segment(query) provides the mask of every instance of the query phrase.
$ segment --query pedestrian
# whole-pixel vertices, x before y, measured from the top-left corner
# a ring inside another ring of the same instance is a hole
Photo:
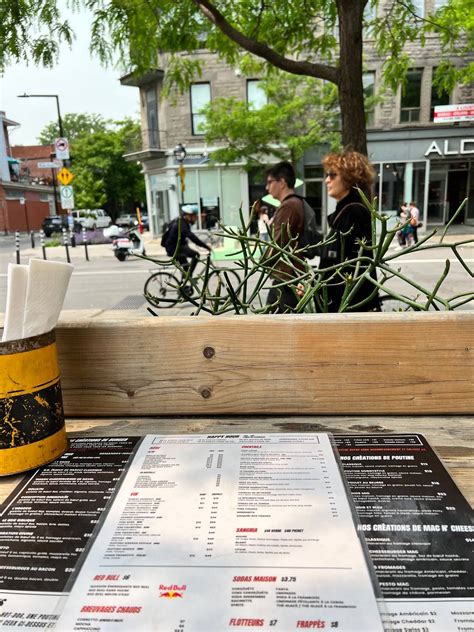
[[[413,230],[413,240],[415,244],[418,242],[417,228],[421,226],[420,219],[420,210],[418,209],[415,201],[411,201],[408,210],[410,218],[410,224]]]
[[[255,210],[257,217],[259,239],[263,241],[269,241],[269,229],[273,221],[269,219],[268,212],[268,207],[262,204],[261,200],[257,200],[255,204]]]
[[[367,268],[368,263],[343,263],[356,259],[362,255],[366,259],[372,258],[372,228],[370,212],[364,203],[358,189],[370,200],[375,173],[366,156],[356,151],[348,150],[339,153],[328,154],[322,161],[326,173],[325,180],[329,196],[336,200],[336,210],[327,218],[330,229],[327,238],[332,238],[333,242],[323,247],[319,264],[320,280],[324,282],[316,298],[316,311],[338,312],[341,307],[344,295],[349,283],[354,285]],[[377,287],[368,279],[364,279],[355,294],[351,297],[348,311],[367,311],[380,310]],[[324,270],[331,267],[340,264],[337,270]],[[375,270],[370,276],[376,280]]]
[[[266,173],[266,189],[271,196],[280,201],[280,205],[277,209],[273,218],[273,240],[282,248],[288,245],[291,240],[296,250],[299,246],[300,236],[302,236],[304,227],[304,206],[294,190],[296,178],[293,167],[290,162],[283,161],[269,168]],[[283,261],[280,255],[270,248],[265,255],[268,264],[272,266],[273,284],[268,294],[267,305],[274,305],[274,312],[279,313],[290,312],[295,308],[299,300],[295,288],[291,282],[304,269],[303,254],[294,255],[291,262]],[[284,282],[288,284],[280,287],[274,287]]]

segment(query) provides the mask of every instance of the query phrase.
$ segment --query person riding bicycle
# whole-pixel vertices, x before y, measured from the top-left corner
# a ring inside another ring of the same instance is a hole
[[[167,255],[174,258],[181,266],[192,277],[193,273],[198,261],[200,254],[188,246],[188,239],[197,245],[212,252],[212,247],[204,242],[191,230],[191,226],[195,224],[198,218],[199,210],[197,205],[184,205],[181,210],[181,217],[172,220],[167,230],[166,240],[164,244]]]

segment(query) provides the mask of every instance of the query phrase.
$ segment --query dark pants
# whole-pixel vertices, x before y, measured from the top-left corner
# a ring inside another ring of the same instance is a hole
[[[192,249],[187,246],[181,246],[178,251],[175,258],[177,262],[181,265],[186,274],[189,269],[189,275],[191,279],[194,271],[200,257],[198,252]]]
[[[273,308],[273,313],[291,313],[293,308],[295,308],[299,300],[292,289],[287,286],[278,288],[272,287],[282,282],[275,279],[272,286],[269,291],[267,298],[267,305],[272,304],[278,301],[277,306]]]

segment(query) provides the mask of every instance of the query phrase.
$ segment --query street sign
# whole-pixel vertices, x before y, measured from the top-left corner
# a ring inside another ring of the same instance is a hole
[[[60,186],[60,193],[61,205],[63,209],[74,209],[74,203],[73,186]]]
[[[57,161],[41,162],[37,163],[37,167],[40,169],[47,169],[60,168],[61,166],[61,161]]]
[[[70,183],[73,179],[73,174],[65,167],[64,167],[58,172],[57,176],[57,180],[58,179],[60,183],[66,186],[70,184]]]
[[[434,123],[444,123],[465,122],[474,121],[474,104],[456,104],[444,106],[435,106],[434,111]]]
[[[55,140],[55,148],[56,158],[62,160],[67,160],[70,158],[69,151],[69,144],[67,138],[59,138]]]

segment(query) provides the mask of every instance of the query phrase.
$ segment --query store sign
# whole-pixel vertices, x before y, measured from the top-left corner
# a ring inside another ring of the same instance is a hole
[[[474,154],[474,138],[467,138],[465,139],[445,139],[442,141],[432,141],[425,153],[425,157],[435,154],[441,156],[467,155]],[[457,141],[458,142],[457,146],[453,144]]]
[[[435,106],[434,111],[434,123],[450,123],[459,122],[474,121],[474,104],[461,104],[457,105]]]

